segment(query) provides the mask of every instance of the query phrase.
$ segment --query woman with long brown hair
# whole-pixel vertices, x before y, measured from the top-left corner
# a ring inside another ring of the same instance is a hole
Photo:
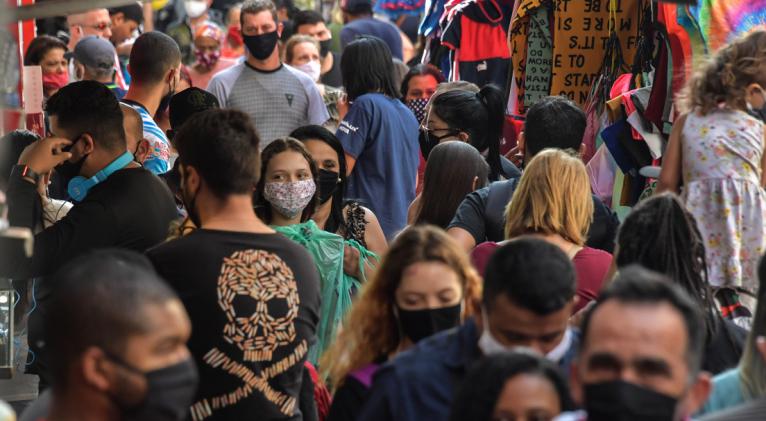
[[[588,175],[582,160],[577,156],[558,149],[547,149],[536,155],[528,164],[506,209],[506,236],[508,240],[527,235],[536,236],[560,247],[572,260],[577,272],[577,301],[574,311],[578,311],[590,301],[596,298],[611,265],[612,257],[609,253],[585,246],[587,235],[593,216],[593,203]],[[472,260],[481,273],[492,253],[502,243],[486,242],[476,247],[472,253]]]
[[[409,224],[432,224],[446,229],[454,217],[459,206],[467,194],[484,187],[488,184],[489,166],[479,152],[472,146],[466,143],[457,141],[448,141],[435,146],[430,154],[426,165],[423,190],[411,205],[408,214]]]
[[[443,330],[458,326],[466,318],[477,314],[481,291],[480,278],[459,246],[439,228],[424,225],[409,228],[400,234],[392,244],[372,280],[365,285],[347,317],[342,331],[322,359],[321,366],[336,390],[328,421],[355,419],[362,407],[374,374],[382,363],[424,338]]]

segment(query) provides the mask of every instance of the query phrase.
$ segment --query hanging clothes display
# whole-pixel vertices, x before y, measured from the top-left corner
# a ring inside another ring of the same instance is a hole
[[[449,79],[469,81],[481,86],[492,83],[504,90],[509,70],[510,56],[506,43],[508,22],[512,8],[502,5],[495,0],[476,0],[450,4],[445,7],[445,16],[441,38],[441,43],[452,51],[452,67]]]
[[[408,15],[419,16],[424,11],[426,4],[426,0],[378,0],[374,6],[374,13],[385,15],[394,20],[398,19],[401,15]]]
[[[755,28],[766,24],[766,0],[699,0],[699,5],[691,10],[698,22],[705,40],[710,51],[715,51],[735,38]]]
[[[630,66],[637,44],[639,23],[642,0],[588,0],[576,3],[564,0],[519,0],[510,23],[508,44],[511,51],[513,72],[509,89],[509,113],[522,117],[529,106],[537,100],[540,84],[549,84],[548,95],[564,95],[582,105],[586,103],[592,88],[599,76],[605,54],[613,45],[617,45],[626,64]],[[531,95],[527,98],[528,66],[530,60],[548,65],[548,52],[542,41],[549,33],[551,37],[550,72],[546,79],[538,78]],[[545,17],[549,18],[548,31],[541,32]],[[535,60],[540,55],[542,60]]]

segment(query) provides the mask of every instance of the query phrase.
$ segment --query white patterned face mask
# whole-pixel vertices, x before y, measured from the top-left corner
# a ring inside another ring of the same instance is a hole
[[[288,182],[267,182],[264,186],[264,198],[271,204],[274,209],[286,218],[291,219],[295,217],[303,211],[312,199],[316,191],[316,185],[313,179]]]

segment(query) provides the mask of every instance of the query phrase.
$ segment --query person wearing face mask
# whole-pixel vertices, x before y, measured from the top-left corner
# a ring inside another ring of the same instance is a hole
[[[436,91],[439,84],[445,81],[445,77],[438,68],[430,64],[419,64],[412,67],[405,76],[402,82],[401,89],[402,100],[414,114],[419,123],[423,123],[426,115],[426,105]]]
[[[49,116],[51,136],[34,143],[23,152],[10,178],[7,193],[9,223],[13,226],[34,228],[41,217],[41,206],[36,186],[42,176],[53,170],[63,179],[74,205],[66,216],[35,235],[32,257],[10,255],[0,260],[0,274],[13,280],[48,276],[70,260],[94,248],[119,247],[142,252],[164,240],[168,225],[176,215],[172,197],[161,181],[133,161],[132,153],[127,151],[121,110],[115,97],[104,85],[93,81],[70,83],[47,101],[46,110]],[[41,337],[46,329],[35,311],[29,318],[30,345],[36,356],[34,367],[44,382],[51,382],[46,367],[47,350]],[[44,309],[55,285],[43,278],[35,292],[38,309]]]
[[[343,87],[340,67],[341,55],[331,50],[332,37],[332,33],[327,27],[325,20],[319,12],[312,10],[303,10],[296,13],[293,18],[294,29],[296,34],[305,35],[312,37],[320,43],[321,69],[321,75],[320,82],[325,85],[339,88]]]
[[[192,85],[202,89],[206,89],[211,78],[217,73],[235,64],[235,60],[225,58],[221,57],[221,48],[224,41],[224,35],[222,30],[216,25],[211,22],[205,22],[199,26],[195,34],[193,46],[193,53],[195,57],[195,63],[188,67]]]
[[[120,107],[123,114],[123,126],[125,131],[127,150],[133,154],[135,163],[144,162],[149,153],[149,143],[143,136],[143,123],[140,114],[132,107],[124,103],[120,103]]]
[[[71,55],[73,60],[75,71],[74,80],[93,80],[102,83],[110,89],[115,95],[119,99],[123,98],[126,92],[114,83],[114,64],[115,50],[112,44],[107,40],[93,36],[89,36],[82,39],[75,47],[74,51]]]
[[[163,174],[171,169],[175,158],[168,138],[155,121],[154,116],[163,114],[178,86],[180,77],[181,55],[177,44],[169,37],[162,33],[153,31],[142,34],[136,41],[131,51],[129,67],[133,77],[131,85],[123,101],[132,106],[140,113],[143,121],[144,138],[150,142],[150,154],[143,163],[144,167],[156,174]]]
[[[245,55],[245,51],[244,42],[242,36],[240,24],[240,18],[242,3],[236,3],[229,6],[226,16],[226,23],[227,25],[225,42],[222,48],[222,57],[234,59],[238,59]]]
[[[209,8],[213,0],[184,0],[180,3],[182,6],[179,15],[181,18],[177,21],[169,26],[165,32],[176,41],[181,52],[183,64],[189,66],[195,62],[194,45],[195,35],[201,26],[208,22],[212,23],[219,27],[223,27],[223,16],[219,11]]]
[[[134,3],[118,7],[110,8],[109,13],[112,24],[111,29],[112,34],[110,40],[115,48],[119,48],[133,37],[137,32],[144,21],[143,9],[140,3],[134,1]]]
[[[69,30],[69,39],[68,48],[71,52],[83,37],[90,36],[96,36],[108,40],[112,37],[112,23],[109,13],[107,9],[93,9],[82,13],[67,15],[67,23]],[[115,52],[114,62],[115,82],[120,89],[127,89],[128,85],[125,80],[122,70],[119,64],[119,60]],[[74,81],[75,72],[74,63],[70,60],[68,70],[70,78],[70,82]]]
[[[436,92],[439,85],[445,81],[445,77],[438,68],[430,64],[419,64],[412,67],[402,80],[401,89],[402,100],[405,104],[414,114],[419,124],[423,124],[427,112],[427,108],[430,99]],[[427,150],[421,149],[421,154],[418,169],[418,182],[416,190],[419,195],[422,192],[425,173],[426,162],[424,154]],[[422,143],[425,140],[422,138],[418,140]]]
[[[576,273],[567,255],[556,246],[535,238],[522,238],[508,243],[495,252],[484,275],[481,310],[457,329],[441,333],[430,339],[419,343],[384,366],[376,374],[367,401],[358,419],[377,421],[389,420],[408,421],[431,419],[444,420],[448,418],[456,386],[463,380],[469,367],[483,356],[507,352],[519,347],[529,348],[541,354],[558,366],[562,373],[567,373],[576,355],[579,333],[569,326],[568,320],[575,302]]]
[[[766,184],[766,163],[764,122],[766,102],[766,31],[759,30],[737,39],[717,52],[713,60],[689,82],[681,105],[685,114],[675,121],[662,162],[662,167],[657,190],[679,193],[683,184],[683,199],[686,207],[696,219],[705,244],[709,279],[717,299],[725,306],[733,308],[741,304],[751,315],[755,305],[754,297],[757,289],[757,267],[759,255],[766,247],[766,193],[763,188]],[[749,317],[745,316],[735,319],[742,327],[749,328]]]
[[[316,84],[327,108],[330,118],[324,125],[324,126],[336,131],[340,120],[339,115],[338,104],[343,94],[342,90],[327,86],[320,82],[321,68],[320,44],[314,38],[304,35],[294,35],[287,40],[284,50],[285,58],[285,64],[293,67],[308,75]]]
[[[503,94],[498,88],[492,85],[487,85],[477,93],[461,90],[455,90],[442,93],[433,97],[427,114],[421,123],[421,145],[426,144],[431,148],[437,144],[449,140],[459,140],[470,144],[482,153],[490,166],[490,180],[495,181],[517,177],[521,174],[517,167],[499,152],[504,118],[505,102]],[[424,158],[429,159],[426,152]],[[426,141],[422,137],[427,137]]]
[[[320,192],[317,188],[318,171],[314,161],[305,147],[297,140],[290,137],[273,141],[263,152],[260,183],[256,186],[255,209],[259,217],[279,232],[305,247],[312,256],[320,274],[322,285],[323,306],[317,333],[318,343],[310,350],[309,359],[315,365],[320,355],[334,341],[336,330],[350,306],[352,295],[372,273],[379,258],[354,240],[345,240],[342,236],[321,230],[311,218],[317,205]]]
[[[48,390],[22,414],[21,420],[63,421],[68,420],[135,420],[180,421],[186,419],[198,382],[198,374],[186,344],[192,330],[189,319],[181,301],[156,273],[147,259],[138,253],[114,249],[88,253],[69,262],[51,279],[56,285],[56,292],[45,316],[50,327],[46,340],[53,351],[50,362],[53,378],[52,392]]]
[[[200,373],[200,385],[191,408],[192,418],[217,421],[251,419],[255,414],[262,420],[299,420],[305,418],[298,405],[303,385],[303,365],[310,347],[315,343],[320,309],[320,281],[311,257],[305,249],[276,232],[257,216],[252,205],[252,192],[260,177],[259,138],[247,115],[235,110],[212,109],[197,113],[182,126],[174,138],[179,154],[181,194],[190,218],[198,228],[187,235],[162,244],[146,253],[158,272],[180,296],[189,314],[194,329],[188,344]]]
[[[243,38],[247,51],[246,60],[215,75],[208,85],[208,90],[216,96],[222,107],[238,109],[248,114],[257,128],[263,140],[262,148],[275,139],[284,137],[297,128],[307,124],[323,125],[330,117],[319,90],[311,77],[293,67],[282,64],[277,43],[282,32],[282,23],[279,23],[274,3],[269,0],[248,0],[243,5],[240,17]]]
[[[136,2],[122,6],[110,8],[109,13],[112,24],[111,30],[112,34],[109,40],[115,47],[117,54],[117,62],[127,85],[129,86],[131,81],[129,72],[127,70],[127,64],[133,43],[138,36],[140,31],[146,30],[150,31],[152,24],[144,25],[144,9],[141,3]]]
[[[333,402],[327,421],[357,420],[364,405],[376,372],[383,364],[435,334],[459,326],[463,321],[477,315],[480,296],[481,280],[459,247],[439,229],[427,225],[408,228],[396,238],[384,258],[375,276],[364,286],[352,309],[336,342],[324,356],[320,365],[336,388]]]
[[[384,234],[376,217],[372,211],[364,207],[357,201],[346,199],[346,190],[348,179],[346,172],[346,165],[343,147],[333,133],[321,126],[304,126],[292,132],[290,136],[302,142],[311,155],[318,169],[317,184],[319,202],[311,218],[321,229],[340,235],[347,240],[352,239],[378,256],[382,256],[388,247]],[[346,247],[347,264],[351,265],[355,264],[355,249]],[[347,272],[355,272],[350,267]]]
[[[704,338],[703,317],[696,303],[679,287],[662,275],[637,266],[633,266],[621,270],[617,279],[603,291],[597,303],[589,310],[582,324],[582,339],[576,366],[572,371],[570,381],[574,398],[584,409],[583,413],[563,415],[560,420],[604,421],[627,420],[678,421],[687,420],[707,399],[711,387],[709,374],[700,371]]]
[[[69,83],[68,63],[65,54],[67,51],[67,46],[57,38],[45,35],[40,35],[32,40],[26,50],[23,61],[25,66],[31,66],[40,65],[42,72],[44,97],[48,98]]]

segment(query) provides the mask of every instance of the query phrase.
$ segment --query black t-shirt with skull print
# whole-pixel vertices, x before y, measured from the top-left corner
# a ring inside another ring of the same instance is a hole
[[[200,229],[186,236],[158,246],[147,253],[158,272],[175,290],[183,302],[192,322],[192,335],[188,344],[199,369],[200,385],[189,415],[190,420],[300,420],[302,416],[298,408],[303,367],[309,348],[314,344],[320,304],[320,281],[311,257],[303,248],[279,234],[257,234]]]

